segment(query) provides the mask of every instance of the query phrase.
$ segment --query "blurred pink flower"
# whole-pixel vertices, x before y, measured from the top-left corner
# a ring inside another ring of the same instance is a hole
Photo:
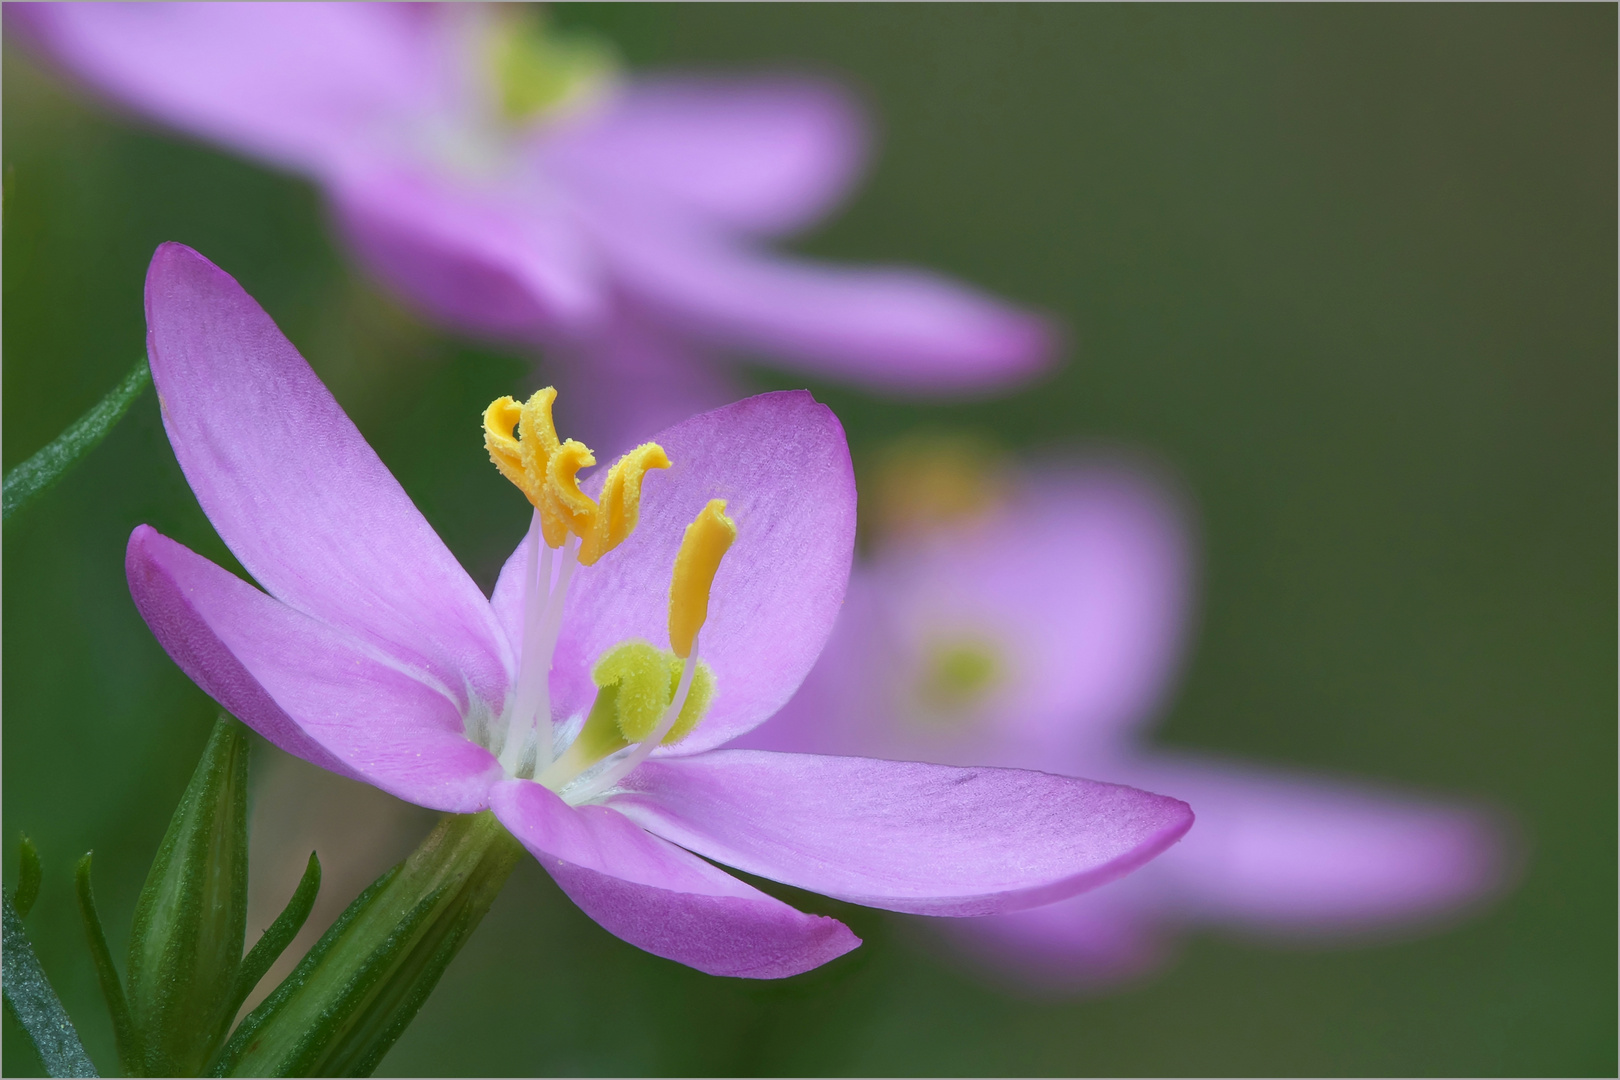
[[[1025,472],[1009,482],[996,504],[889,537],[853,574],[846,604],[823,656],[789,705],[738,744],[763,748],[1034,768],[1174,792],[1193,806],[1199,824],[1180,844],[1130,877],[1057,904],[950,925],[952,940],[976,959],[1040,986],[1079,988],[1143,973],[1168,959],[1167,929],[1197,923],[1314,940],[1378,930],[1447,912],[1489,891],[1501,875],[1501,846],[1490,816],[1474,809],[1317,777],[1154,749],[1142,739],[1142,725],[1159,711],[1174,676],[1190,607],[1190,562],[1186,529],[1173,502],[1143,475],[1113,464]],[[882,488],[862,508],[883,511]]]
[[[648,379],[646,431],[731,397],[705,362],[709,350],[735,350],[875,387],[933,393],[968,390],[1020,379],[1044,366],[1051,338],[1041,320],[923,270],[831,266],[771,252],[763,241],[813,223],[845,195],[862,166],[865,140],[859,112],[847,94],[827,82],[787,76],[621,78],[600,51],[544,32],[513,5],[234,4],[6,5],[8,29],[20,29],[60,66],[130,109],[315,180],[327,190],[339,228],[369,271],[438,320],[475,334],[547,344],[618,382],[621,400]]]
[[[191,249],[165,243],[154,256],[146,282],[147,348],[167,436],[204,513],[261,590],[144,524],[129,539],[125,567],[135,606],[176,664],[215,700],[284,751],[422,806],[458,814],[491,810],[583,910],[617,937],[710,974],[776,979],[823,964],[860,943],[838,920],[802,913],[700,858],[849,901],[898,911],[960,916],[1012,910],[1072,895],[1128,872],[1174,843],[1193,822],[1185,803],[1129,788],[1035,772],[722,749],[788,700],[826,642],[845,591],[855,535],[855,486],[842,427],[805,391],[758,395],[661,432],[655,474],[594,473],[582,494],[573,477],[591,452],[531,426],[551,405],[524,406],[524,442],[513,441],[498,400],[486,416],[489,452],[506,476],[520,459],[545,479],[532,525],[487,600],[291,344],[235,280]],[[731,532],[701,578],[681,575],[706,557],[689,540],[717,515]],[[668,638],[678,690],[665,660],[613,662]],[[624,716],[653,700],[645,729]]]

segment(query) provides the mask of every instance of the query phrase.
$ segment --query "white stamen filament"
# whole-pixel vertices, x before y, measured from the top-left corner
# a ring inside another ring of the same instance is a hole
[[[698,663],[698,637],[694,634],[689,655],[685,660],[680,680],[674,697],[651,734],[618,760],[607,766],[600,774],[586,782],[581,791],[567,791],[566,801],[573,805],[578,805],[610,789],[642,763],[662,742],[676,722],[687,700]]]
[[[552,581],[553,550],[542,541],[539,513],[535,512],[527,539],[530,572],[524,579],[524,632],[516,691],[499,759],[507,774],[515,776],[523,763],[529,734],[535,734],[535,772],[542,771],[551,760],[553,735],[550,711],[549,676],[572,571],[577,564],[578,540],[569,535],[562,548],[555,585]]]

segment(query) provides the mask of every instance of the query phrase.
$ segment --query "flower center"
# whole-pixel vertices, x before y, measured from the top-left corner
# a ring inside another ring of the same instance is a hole
[[[987,695],[1003,682],[1007,665],[996,642],[975,635],[935,638],[925,645],[916,687],[917,699],[931,719],[958,720],[984,702]]]
[[[430,115],[416,118],[403,140],[421,157],[467,182],[496,188],[515,173],[525,173],[523,135],[544,123],[587,110],[606,98],[617,83],[620,66],[611,47],[599,39],[574,33],[560,33],[547,26],[544,14],[531,5],[504,4],[452,6],[446,61],[454,75],[448,95]]]
[[[643,482],[648,471],[670,467],[668,456],[656,443],[645,443],[619,458],[609,469],[597,501],[579,488],[577,471],[596,462],[589,448],[574,440],[559,441],[551,414],[557,391],[546,387],[521,404],[507,396],[494,401],[484,413],[485,443],[494,465],[526,495],[534,509],[526,542],[528,571],[523,582],[523,634],[516,685],[507,710],[491,725],[469,723],[469,735],[495,753],[509,776],[537,779],[575,804],[603,795],[658,746],[679,741],[700,721],[715,693],[714,671],[696,658],[698,637],[706,618],[713,579],[737,532],[721,499],[711,499],[686,530],[674,563],[668,608],[669,650],[636,640],[620,643],[599,657],[592,673],[599,694],[587,716],[570,718],[563,730],[575,733],[559,753],[550,703],[549,679],[570,583],[577,566],[591,566],[629,537],[637,525]]]
[[[618,64],[611,47],[601,40],[576,34],[560,34],[546,25],[544,14],[531,6],[500,5],[485,42],[501,117],[514,127],[523,127],[545,116],[588,102],[601,94],[617,73]]]

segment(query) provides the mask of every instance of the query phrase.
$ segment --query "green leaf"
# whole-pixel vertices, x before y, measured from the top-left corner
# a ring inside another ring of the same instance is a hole
[[[320,886],[321,868],[316,854],[312,851],[304,874],[292,897],[284,909],[263,934],[242,962],[230,1011],[232,1017],[254,988],[300,931],[314,906]]]
[[[241,1000],[235,997],[243,955],[247,910],[248,831],[246,798],[249,744],[245,728],[232,718],[221,715],[151,864],[136,906],[128,954],[128,1008],[144,1057],[140,1072],[149,1076],[190,1076],[199,1074],[224,1040]]]
[[[75,879],[78,902],[97,976],[112,1019],[116,1044],[120,1058],[126,1072],[136,1077],[144,1074],[138,1070],[142,1061],[136,1032],[132,1024],[125,994],[96,909],[91,884],[92,853],[87,853],[77,864]]]
[[[523,850],[488,811],[475,815],[448,815],[406,860],[382,876],[352,904],[282,984],[242,1022],[209,1072],[213,1076],[369,1076],[417,1013],[450,962],[485,915]]]
[[[18,915],[25,918],[37,899],[42,877],[41,863],[36,848],[26,835],[21,835],[19,847],[19,873],[18,882],[12,901]]]
[[[52,486],[99,443],[125,414],[152,379],[147,361],[144,356],[115,388],[52,441],[25,461],[5,474],[0,502],[0,520],[9,520],[13,514]]]
[[[24,1028],[51,1077],[95,1077],[99,1075],[84,1049],[80,1039],[32,948],[19,914],[9,901],[0,901],[3,905],[3,937],[0,941],[0,985],[3,989],[5,1003]]]

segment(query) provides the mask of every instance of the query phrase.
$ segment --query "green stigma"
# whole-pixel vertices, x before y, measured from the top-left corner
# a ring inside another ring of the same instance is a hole
[[[1003,681],[1006,669],[1000,652],[993,643],[979,638],[954,638],[934,642],[926,650],[919,688],[919,696],[925,705],[943,712],[960,712],[979,704],[987,694]]]
[[[549,31],[542,17],[530,9],[519,14],[503,16],[490,44],[490,60],[495,77],[501,111],[514,124],[523,124],[585,95],[608,81],[618,69],[617,57],[605,42],[575,34],[562,35]]]
[[[605,654],[593,669],[592,679],[600,689],[598,702],[611,691],[615,724],[623,739],[631,744],[648,738],[673,700],[686,663],[671,652],[640,641],[629,641],[616,646]],[[662,741],[662,745],[675,744],[690,732],[706,712],[714,695],[715,683],[712,668],[699,660],[687,698],[672,728]]]
[[[536,779],[550,786],[561,786],[607,756],[650,737],[677,692],[686,661],[643,641],[626,641],[604,653],[591,673],[599,691],[585,722],[569,749]],[[671,745],[681,740],[703,719],[714,697],[716,682],[712,669],[700,660],[679,716],[659,745]]]

